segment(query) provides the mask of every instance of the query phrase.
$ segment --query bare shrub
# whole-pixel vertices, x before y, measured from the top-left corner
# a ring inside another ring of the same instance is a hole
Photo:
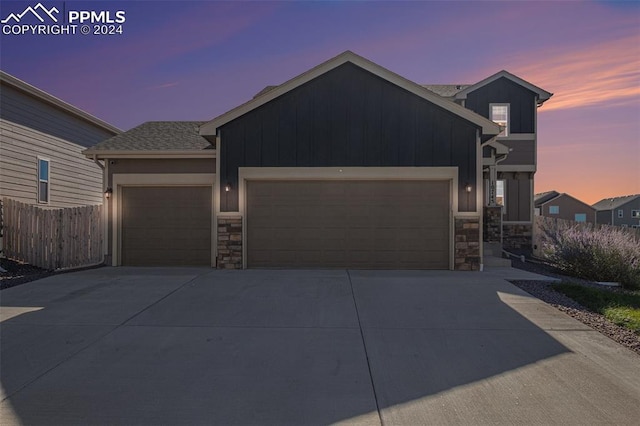
[[[554,266],[566,274],[594,281],[607,281],[620,282],[624,288],[635,289],[640,288],[640,243],[631,235],[615,227],[601,227],[596,229],[588,224],[546,219],[539,222],[542,251],[544,258]]]

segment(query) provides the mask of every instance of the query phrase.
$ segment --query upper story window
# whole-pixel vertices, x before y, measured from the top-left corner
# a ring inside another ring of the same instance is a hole
[[[490,106],[490,119],[494,122],[504,128],[498,136],[501,137],[508,137],[509,133],[510,104],[506,103],[496,104],[492,103]]]
[[[50,172],[50,161],[47,159],[38,158],[38,203],[49,203],[49,192],[50,190],[49,186],[50,178],[49,176]]]
[[[586,222],[586,213],[576,213],[574,216],[574,220],[577,222]]]
[[[624,216],[624,211],[623,209],[619,209],[618,212],[618,218],[623,218]]]
[[[555,205],[551,205],[550,207],[549,205],[549,214],[558,214],[560,213],[560,209],[559,206]]]
[[[640,210],[632,210],[631,213],[631,217],[634,218],[640,218]]]

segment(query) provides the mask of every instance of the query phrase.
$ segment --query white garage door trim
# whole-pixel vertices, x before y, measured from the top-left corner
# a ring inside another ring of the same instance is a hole
[[[454,188],[458,188],[458,167],[300,167],[239,167],[239,212],[244,222],[246,218],[246,199],[247,193],[246,189],[247,181],[256,180],[400,180],[446,180],[450,182],[449,199],[450,206],[449,225],[449,269],[453,269],[454,261],[454,244],[453,240],[454,230],[454,222],[453,218],[458,212],[458,206],[457,193],[454,197]],[[247,269],[247,233],[246,224],[243,222],[243,268]]]
[[[112,181],[112,213],[113,217],[112,222],[112,266],[121,266],[122,244],[122,187],[130,186],[166,187],[169,186],[206,186],[211,187],[212,197],[212,213],[216,204],[216,194],[214,190],[215,174],[113,174]],[[211,245],[211,267],[215,266],[216,252],[216,237],[215,214],[212,214],[211,223],[212,228]]]

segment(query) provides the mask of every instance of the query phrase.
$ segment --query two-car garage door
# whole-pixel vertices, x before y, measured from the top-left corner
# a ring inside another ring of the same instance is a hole
[[[407,269],[449,269],[449,238],[450,186],[449,181],[350,180],[346,181],[248,181],[246,199],[246,250],[248,267],[340,268]]]

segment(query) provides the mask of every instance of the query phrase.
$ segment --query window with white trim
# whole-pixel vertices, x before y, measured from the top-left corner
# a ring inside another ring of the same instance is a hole
[[[549,214],[559,214],[560,211],[559,206],[555,205],[551,205],[550,207],[549,205]]]
[[[619,209],[618,212],[618,218],[623,218],[624,216],[624,211],[623,209]]]
[[[634,218],[640,218],[640,210],[632,210],[631,213],[631,217]]]
[[[48,159],[38,158],[38,203],[49,203],[50,185],[50,162]]]
[[[496,204],[500,205],[501,206],[506,207],[506,181],[504,180],[497,180],[496,183]]]
[[[586,222],[586,213],[576,213],[574,216],[575,223],[576,222]]]
[[[490,119],[494,122],[499,125],[503,128],[501,132],[498,136],[501,137],[505,137],[509,136],[509,124],[510,108],[510,104],[506,103],[500,104],[495,104],[491,103],[490,106]]]

